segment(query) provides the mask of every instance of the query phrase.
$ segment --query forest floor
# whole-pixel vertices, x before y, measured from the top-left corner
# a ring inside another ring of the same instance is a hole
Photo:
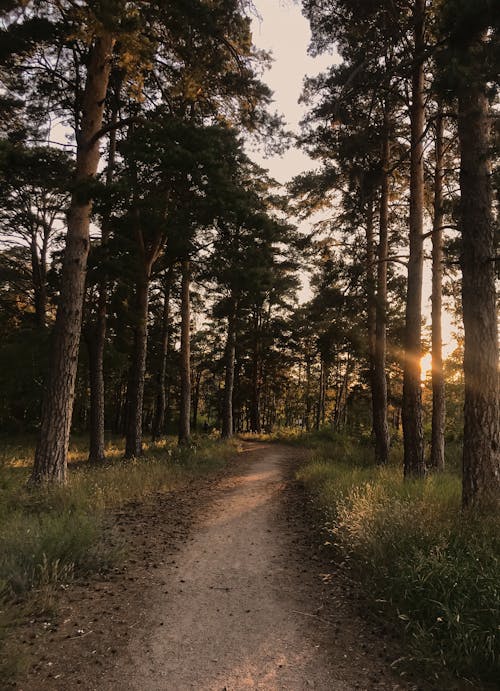
[[[17,680],[15,688],[25,691],[83,689],[160,691],[266,689],[390,690],[424,688],[397,677],[390,664],[399,656],[397,643],[362,619],[356,590],[322,551],[318,531],[311,528],[311,510],[302,487],[294,480],[294,470],[305,451],[284,445],[244,442],[243,451],[216,479],[197,479],[185,488],[154,497],[150,502],[130,504],[113,517],[127,545],[127,562],[107,576],[74,583],[61,590],[55,617],[29,621],[19,628],[20,654],[29,659],[28,673]]]

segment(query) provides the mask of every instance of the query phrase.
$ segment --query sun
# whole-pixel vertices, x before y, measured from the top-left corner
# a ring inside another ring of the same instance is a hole
[[[428,375],[432,370],[432,354],[428,351],[421,359],[421,381],[425,381]]]

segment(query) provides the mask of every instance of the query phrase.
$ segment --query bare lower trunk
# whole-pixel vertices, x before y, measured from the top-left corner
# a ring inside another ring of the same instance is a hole
[[[259,379],[260,357],[259,326],[259,315],[257,311],[254,316],[254,327],[255,331],[254,336],[254,340],[252,370],[252,392],[250,410],[250,428],[253,433],[261,433],[260,399],[260,384]]]
[[[31,264],[34,298],[35,315],[38,328],[44,329],[46,325],[47,297],[46,272],[46,267],[44,258],[39,256],[37,244],[36,235],[33,235],[31,245]]]
[[[433,230],[432,235],[432,428],[430,466],[436,470],[444,471],[445,463],[444,449],[445,413],[445,385],[443,371],[442,344],[442,289],[443,267],[443,217],[443,139],[444,127],[442,110],[439,106],[436,121],[435,157],[434,198]]]
[[[423,142],[425,120],[424,103],[424,72],[423,68],[425,0],[415,0],[413,16],[414,24],[414,52],[412,72],[411,139],[410,182],[409,252],[405,334],[404,343],[405,350],[404,365],[402,414],[404,438],[404,477],[423,477],[425,472],[423,437],[421,389],[421,316],[423,264],[424,151]]]
[[[107,284],[105,275],[98,285],[98,300],[96,320],[94,325],[90,328],[89,333],[94,338],[95,343],[89,344],[90,368],[90,412],[89,461],[97,463],[105,461],[105,406],[104,357],[107,323]],[[106,185],[109,189],[113,179],[116,153],[116,128],[110,132],[106,181]],[[101,235],[101,246],[105,247],[108,243],[110,231],[110,222],[111,210],[104,214],[102,222]],[[119,97],[119,91],[115,96],[110,124],[115,125],[118,119]]]
[[[194,385],[194,389],[192,399],[192,407],[193,411],[192,418],[192,428],[195,433],[198,426],[198,415],[199,407],[200,391],[202,372],[201,370],[197,370]]]
[[[190,339],[190,261],[187,259],[182,262],[181,301],[181,362],[180,366],[181,384],[180,407],[179,430],[178,438],[180,444],[187,443],[190,441],[190,414],[191,392]]]
[[[160,359],[160,365],[157,377],[157,388],[156,411],[153,424],[152,435],[153,441],[157,440],[159,436],[165,432],[165,415],[167,402],[166,381],[166,376],[170,334],[170,294],[172,278],[172,268],[170,267],[166,277],[164,291],[164,300],[162,320],[162,329]]]
[[[125,458],[139,457],[142,453],[142,430],[144,387],[144,383],[146,368],[147,344],[147,327],[149,292],[149,272],[145,272],[138,282],[136,288],[136,307],[133,354],[131,365],[131,373],[129,381],[127,425],[125,452]]]
[[[379,223],[379,236],[377,270],[377,285],[375,343],[373,377],[373,422],[375,437],[375,457],[378,464],[384,465],[388,463],[389,457],[389,434],[387,414],[386,342],[387,314],[387,270],[388,248],[389,212],[389,194],[390,134],[387,118],[385,116],[381,163],[382,171]]]
[[[99,160],[99,144],[96,135],[102,127],[103,110],[108,84],[114,40],[107,34],[95,40],[90,53],[83,102],[81,128],[78,139],[75,186],[67,221],[68,226],[63,264],[60,296],[51,351],[51,360],[42,410],[41,427],[31,479],[31,483],[64,482],[66,478],[67,458],[75,389],[84,297],[86,267],[89,248],[89,229],[92,201],[89,190],[84,191],[85,186],[95,177]]]
[[[462,240],[462,292],[465,339],[464,348],[464,374],[465,384],[463,474],[463,506],[485,510],[498,508],[500,501],[500,417],[497,319],[494,263],[495,245],[492,209],[491,170],[489,157],[490,139],[490,114],[485,85],[469,84],[459,93],[459,136],[461,151],[460,185],[461,189],[461,215],[460,224]],[[472,46],[471,52],[478,48]]]
[[[233,434],[234,430],[233,417],[233,395],[234,385],[235,363],[236,333],[235,323],[236,315],[236,305],[234,299],[232,299],[230,313],[228,317],[228,328],[225,352],[225,379],[222,424],[222,431],[221,435],[223,439],[230,438]]]
[[[102,463],[105,459],[105,432],[104,409],[104,382],[102,364],[103,360],[105,337],[105,329],[101,331],[96,324],[97,330],[89,329],[86,335],[89,363],[90,405],[90,424],[89,453],[88,460],[92,463]]]

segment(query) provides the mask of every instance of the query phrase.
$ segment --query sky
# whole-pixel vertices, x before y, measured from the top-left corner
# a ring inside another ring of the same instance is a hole
[[[275,109],[284,116],[289,129],[298,131],[300,120],[305,113],[305,106],[298,103],[305,75],[311,76],[319,73],[333,63],[338,62],[338,55],[324,55],[314,58],[307,54],[310,37],[309,22],[301,15],[301,3],[290,0],[253,0],[260,18],[254,18],[252,25],[254,43],[258,48],[270,51],[275,59],[272,68],[264,74],[263,79],[270,87],[274,93]],[[282,183],[289,181],[292,177],[308,169],[314,168],[315,164],[306,154],[295,147],[291,147],[282,157],[265,158],[252,152],[252,156],[259,164],[268,169],[273,177]],[[456,344],[451,335],[453,330],[450,314],[443,312],[443,352],[445,356],[451,353]],[[427,324],[430,324],[430,304],[431,284],[430,262],[426,262],[424,273],[423,310]],[[307,300],[310,296],[307,278],[303,276],[303,288],[300,295],[300,300]],[[430,358],[422,363],[424,371],[430,367]]]
[[[254,4],[261,18],[254,18],[252,27],[254,43],[258,48],[270,51],[274,58],[273,66],[263,77],[274,93],[275,109],[285,117],[289,129],[298,131],[299,122],[306,110],[304,105],[298,104],[305,75],[316,75],[337,60],[333,55],[324,55],[314,59],[307,54],[310,37],[309,23],[301,14],[300,4],[289,0],[254,0]],[[271,174],[280,182],[285,182],[295,175],[313,166],[313,162],[299,148],[293,147],[282,157],[277,156],[270,159],[261,159],[257,162],[270,170]]]

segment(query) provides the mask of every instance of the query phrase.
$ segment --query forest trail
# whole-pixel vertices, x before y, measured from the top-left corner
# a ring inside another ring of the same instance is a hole
[[[74,592],[61,616],[63,623],[46,643],[41,637],[42,662],[19,689],[98,689],[102,691],[185,691],[190,689],[215,691],[253,689],[298,691],[303,689],[338,690],[395,690],[409,688],[391,671],[390,662],[398,655],[356,614],[356,601],[344,580],[336,578],[333,564],[326,563],[309,524],[304,493],[293,479],[293,470],[302,451],[281,445],[247,443],[230,471],[215,481],[205,482],[186,491],[178,508],[175,497],[165,497],[169,513],[161,515],[161,506],[127,517],[126,530],[144,546],[145,531],[150,531],[152,543],[140,559],[140,547],[128,568],[103,584],[83,584],[80,593]],[[71,633],[71,627],[80,626],[81,639]],[[192,514],[186,508],[187,499],[195,507]],[[174,533],[162,533],[163,526],[170,526]],[[177,551],[172,550],[171,541],[178,540]]]
[[[174,566],[167,569],[168,591],[150,605],[161,625],[144,632],[131,641],[128,649],[129,661],[118,678],[107,685],[108,689],[160,690],[209,689],[214,691],[248,689],[352,689],[397,688],[393,680],[389,685],[377,671],[381,661],[367,658],[363,650],[363,636],[353,628],[353,620],[343,621],[341,611],[334,620],[330,611],[325,619],[315,612],[322,612],[321,587],[309,579],[310,564],[292,559],[305,530],[284,508],[292,449],[280,446],[256,444],[247,446],[240,472],[219,482],[213,497],[198,520],[197,532],[179,555]]]

